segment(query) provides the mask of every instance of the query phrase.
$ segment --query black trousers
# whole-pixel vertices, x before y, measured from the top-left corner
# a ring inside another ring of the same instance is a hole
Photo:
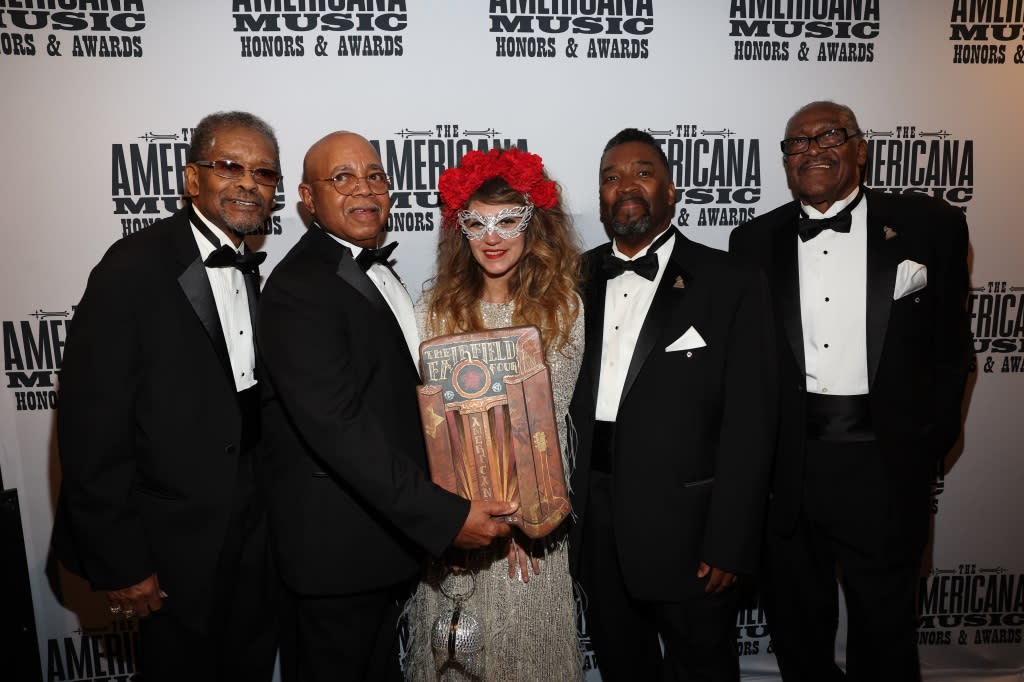
[[[734,589],[715,595],[706,595],[676,602],[654,602],[637,600],[628,593],[620,569],[613,531],[611,509],[611,475],[592,470],[590,477],[589,502],[584,524],[579,582],[586,595],[586,626],[590,634],[602,680],[606,682],[650,680],[689,682],[731,682],[740,680],[735,628],[738,608],[738,592]],[[678,568],[680,580],[696,580],[696,566]],[[651,561],[658,561],[658,547],[651,547]],[[664,654],[659,643],[659,636],[664,645]]]
[[[404,584],[350,595],[328,596],[303,596],[290,593],[286,595],[282,615],[281,668],[282,682],[337,682],[341,681],[398,682],[402,680],[399,663],[398,621],[402,607],[410,592],[410,585]]]
[[[904,507],[899,497],[927,500],[920,490],[889,490],[881,453],[874,442],[843,444],[807,441],[803,507],[795,532],[787,537],[768,530],[762,599],[776,656],[785,682],[826,682],[837,680],[864,682],[917,682],[920,678],[916,639],[915,591],[927,527],[898,517]],[[834,651],[838,619],[838,585],[842,585],[849,615],[845,675],[836,664]]]
[[[270,557],[265,504],[255,489],[249,458],[242,457],[229,528],[218,564],[214,589],[211,595],[211,618],[207,632],[198,632],[183,625],[174,615],[173,594],[165,603],[165,608],[140,622],[141,661],[147,682],[222,682],[228,680],[271,681],[277,650],[276,602],[279,592]]]

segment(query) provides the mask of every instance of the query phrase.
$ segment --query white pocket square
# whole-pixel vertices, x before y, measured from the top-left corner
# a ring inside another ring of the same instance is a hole
[[[927,269],[925,265],[909,260],[904,260],[899,264],[896,276],[895,286],[893,296],[893,300],[898,300],[908,295],[921,290],[927,286]]]
[[[667,352],[690,350],[707,346],[705,341],[693,326],[690,326],[685,333],[664,349]]]

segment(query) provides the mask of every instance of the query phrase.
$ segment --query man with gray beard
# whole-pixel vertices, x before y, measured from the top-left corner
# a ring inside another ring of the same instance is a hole
[[[771,398],[775,389],[766,285],[756,270],[737,265],[728,254],[688,240],[671,225],[677,198],[664,151],[648,133],[626,128],[608,142],[599,166],[601,219],[613,240],[586,253],[584,294],[586,327],[585,356],[569,413],[580,438],[571,488],[576,521],[570,538],[571,568],[587,594],[587,621],[603,680],[739,680],[735,627],[738,604],[736,582],[757,569],[774,428]]]
[[[115,243],[92,271],[65,347],[57,421],[62,477],[53,541],[55,554],[67,568],[105,595],[111,618],[140,619],[141,667],[147,680],[271,680],[276,647],[274,621],[268,600],[274,583],[268,574],[265,506],[257,480],[261,449],[260,384],[254,375],[257,363],[253,333],[262,253],[251,253],[242,240],[262,227],[271,214],[280,177],[279,147],[273,131],[263,120],[244,112],[222,112],[205,117],[195,129],[184,176],[188,204],[181,211]]]

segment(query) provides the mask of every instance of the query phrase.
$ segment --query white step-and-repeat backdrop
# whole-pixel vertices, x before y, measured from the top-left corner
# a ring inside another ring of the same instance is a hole
[[[604,142],[624,126],[646,129],[665,145],[680,196],[675,222],[689,238],[724,248],[732,227],[789,199],[777,144],[789,115],[806,101],[825,98],[847,103],[857,112],[870,147],[867,184],[887,192],[929,193],[965,210],[971,229],[971,311],[977,361],[971,381],[963,446],[938,474],[933,503],[935,538],[921,574],[919,644],[927,680],[1024,680],[1024,563],[1019,500],[1024,482],[1022,388],[1024,369],[1024,237],[1019,234],[1024,126],[1024,3],[1018,0],[170,0],[0,0],[0,112],[2,223],[0,310],[5,375],[0,395],[0,462],[4,483],[19,490],[45,680],[131,679],[135,636],[105,618],[103,605],[65,575],[47,579],[48,542],[60,474],[53,425],[61,352],[89,272],[109,245],[181,206],[182,171],[193,125],[212,110],[247,109],[269,120],[280,136],[284,177],[279,208],[253,245],[268,251],[267,274],[303,232],[296,189],[306,148],[327,131],[350,128],[374,140],[395,183],[390,237],[401,242],[397,262],[415,296],[431,272],[438,225],[437,175],[468,150],[516,145],[540,154],[563,187],[583,242],[588,248],[605,240],[598,218],[597,167]],[[737,644],[748,679],[777,678],[762,612],[753,603],[737,622]]]

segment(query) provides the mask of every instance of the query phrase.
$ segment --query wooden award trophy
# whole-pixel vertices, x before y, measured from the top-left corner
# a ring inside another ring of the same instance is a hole
[[[519,511],[505,518],[531,538],[541,538],[555,529],[567,516],[570,510],[558,439],[550,379],[538,330],[533,326],[500,329],[438,337],[420,344],[420,365],[424,384],[417,389],[432,479],[438,485],[465,498],[519,502]]]

